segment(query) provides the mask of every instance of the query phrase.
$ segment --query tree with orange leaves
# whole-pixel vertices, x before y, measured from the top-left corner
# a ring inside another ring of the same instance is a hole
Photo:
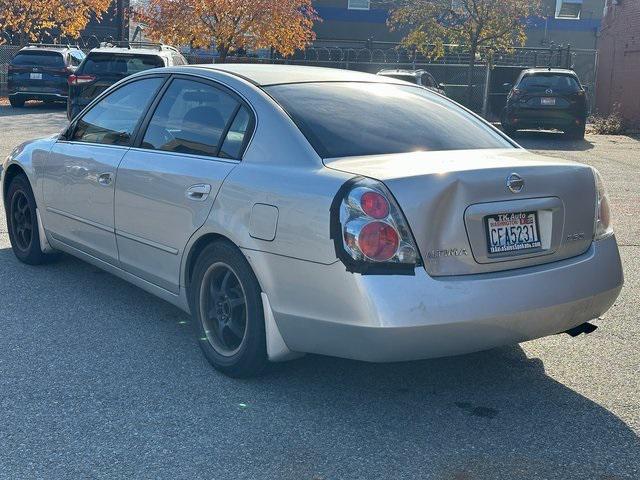
[[[150,0],[147,4],[136,11],[136,18],[146,25],[146,31],[151,39],[177,44],[188,44],[198,47],[208,47],[214,44],[220,55],[220,61],[224,62],[229,53],[240,48],[247,49],[272,48],[284,55],[293,54],[296,49],[302,48],[316,38],[312,29],[314,21],[320,20],[310,0]]]
[[[36,41],[42,32],[51,29],[56,29],[63,35],[68,37],[77,38],[85,27],[92,16],[99,18],[109,7],[111,0],[0,0],[0,31],[10,32],[19,36],[21,45],[31,40]],[[0,43],[4,43],[5,39],[0,36]]]

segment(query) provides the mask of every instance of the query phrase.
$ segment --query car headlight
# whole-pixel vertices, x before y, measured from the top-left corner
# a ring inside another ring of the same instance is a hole
[[[604,185],[602,178],[598,171],[594,167],[593,169],[596,191],[595,217],[594,232],[594,240],[599,240],[607,237],[613,234],[613,230],[611,222],[611,216],[609,200]]]

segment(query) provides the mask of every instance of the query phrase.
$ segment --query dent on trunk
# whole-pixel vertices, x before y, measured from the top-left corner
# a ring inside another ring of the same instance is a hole
[[[520,149],[466,151],[424,152],[331,160],[326,163],[329,167],[377,179],[384,182],[396,198],[409,224],[429,274],[435,276],[475,274],[500,271],[552,262],[582,254],[589,248],[593,235],[595,192],[593,175],[589,166],[535,155]],[[540,230],[541,246],[529,250],[494,254],[489,253],[485,221],[486,216],[536,211]],[[525,182],[521,191],[514,193],[507,187],[507,177],[516,172]]]

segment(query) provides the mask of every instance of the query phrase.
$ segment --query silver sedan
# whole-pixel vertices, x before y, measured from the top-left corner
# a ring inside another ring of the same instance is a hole
[[[96,98],[60,135],[28,142],[15,149],[2,165],[2,188],[11,242],[17,258],[28,264],[44,264],[61,251],[82,258],[192,313],[196,339],[211,364],[231,377],[257,374],[267,363],[312,353],[379,362],[409,360],[465,353],[563,332],[575,335],[593,330],[588,321],[603,314],[615,301],[623,283],[621,264],[611,225],[608,199],[598,172],[587,166],[531,154],[469,111],[435,92],[382,76],[320,68],[264,65],[217,65],[156,69],[126,78]]]

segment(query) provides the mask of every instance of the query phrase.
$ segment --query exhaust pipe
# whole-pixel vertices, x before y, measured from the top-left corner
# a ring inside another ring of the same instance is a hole
[[[572,337],[575,337],[581,334],[589,334],[595,331],[598,327],[588,322],[582,324],[575,327],[564,332]]]

